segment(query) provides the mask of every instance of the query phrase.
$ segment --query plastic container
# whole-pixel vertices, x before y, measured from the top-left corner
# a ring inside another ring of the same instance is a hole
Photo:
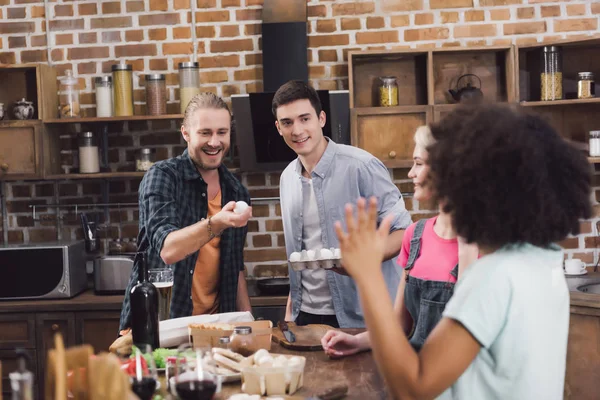
[[[563,82],[562,59],[562,52],[559,46],[545,46],[542,50],[542,70],[540,75],[541,91],[541,100],[544,101],[558,100],[563,98]]]
[[[179,64],[179,73],[180,95],[180,110],[182,114],[184,114],[188,104],[193,97],[200,92],[199,63],[195,62],[183,62]]]
[[[600,156],[600,130],[595,130],[597,131],[590,131],[589,134],[589,155],[593,157],[597,157]]]
[[[112,71],[114,86],[114,116],[133,116],[133,80],[132,65],[128,64],[116,64],[112,66]]]
[[[96,103],[96,117],[113,117],[113,108],[112,77],[110,76],[95,77]]]
[[[59,79],[60,83],[59,110],[60,118],[73,118],[80,117],[80,103],[78,85],[78,79],[73,76],[71,70],[65,70],[65,77]]]
[[[594,74],[591,72],[578,72],[578,99],[584,99],[591,98],[595,97],[595,89]]]
[[[379,78],[381,82],[378,92],[379,94],[379,106],[386,107],[397,106],[399,102],[397,78],[394,76],[384,76]]]
[[[79,136],[79,157],[80,173],[97,173],[100,171],[99,158],[99,150],[96,138],[93,132],[87,131],[89,132],[82,132]]]
[[[148,74],[146,77],[146,107],[148,115],[162,115],[167,113],[167,93],[165,75],[163,74]]]

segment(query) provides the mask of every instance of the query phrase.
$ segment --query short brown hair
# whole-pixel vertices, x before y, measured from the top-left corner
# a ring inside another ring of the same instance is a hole
[[[189,121],[191,117],[197,110],[202,109],[210,108],[217,109],[225,109],[229,114],[231,118],[231,130],[233,130],[234,123],[231,112],[228,105],[222,98],[211,92],[203,92],[196,95],[191,99],[186,108],[183,121],[183,126],[187,128],[189,125]]]
[[[321,102],[315,89],[305,82],[296,80],[285,82],[275,93],[272,103],[272,112],[276,119],[277,117],[277,108],[295,101],[304,99],[308,99],[315,110],[317,117],[322,110]]]

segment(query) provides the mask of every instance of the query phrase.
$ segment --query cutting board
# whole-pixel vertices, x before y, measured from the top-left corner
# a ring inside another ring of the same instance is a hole
[[[302,351],[313,351],[322,350],[321,339],[328,330],[333,330],[334,328],[328,325],[320,324],[314,324],[302,326],[298,326],[293,322],[288,322],[289,330],[293,332],[296,337],[296,341],[292,343],[288,342],[281,331],[278,327],[274,327],[273,330],[272,340],[276,343],[280,344],[284,348]]]

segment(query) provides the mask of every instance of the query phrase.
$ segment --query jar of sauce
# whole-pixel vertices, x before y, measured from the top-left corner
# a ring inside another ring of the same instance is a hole
[[[254,338],[254,335],[250,326],[236,326],[230,338],[229,349],[246,357],[251,355],[257,350]]]

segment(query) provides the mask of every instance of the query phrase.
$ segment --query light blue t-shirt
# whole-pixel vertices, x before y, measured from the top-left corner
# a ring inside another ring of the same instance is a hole
[[[442,316],[459,321],[478,341],[482,347],[473,362],[454,384],[440,397],[464,400],[472,399],[501,400],[529,400],[533,399],[558,400],[563,398],[569,319],[569,293],[562,268],[563,254],[558,246],[545,249],[525,244],[501,249],[476,261],[465,273],[457,283],[454,293]]]

